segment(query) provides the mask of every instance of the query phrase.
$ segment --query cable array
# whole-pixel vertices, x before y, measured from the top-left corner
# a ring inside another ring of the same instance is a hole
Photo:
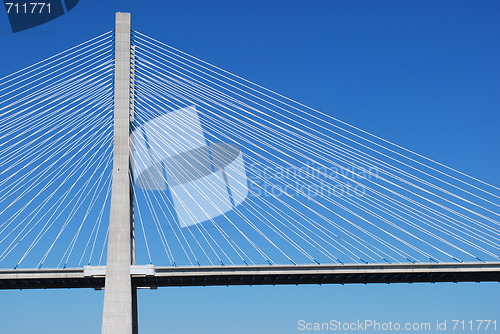
[[[135,185],[136,224],[140,224],[142,239],[148,246],[149,260],[156,264],[181,265],[338,263],[498,261],[500,252],[499,206],[500,188],[425,157],[267,89],[134,30],[133,41],[135,50],[134,91],[135,128],[139,129],[171,112],[189,107],[196,109],[208,144],[235,143],[243,153],[245,169],[240,176],[249,192],[243,204],[206,221],[186,227],[181,226],[172,190],[146,190]],[[174,148],[185,147],[188,161],[197,161],[200,157],[188,148],[194,139],[190,132],[184,131],[185,142],[178,137],[151,134],[148,140],[157,143],[148,148],[152,159],[158,161]],[[156,164],[157,189],[164,183],[181,182],[166,175],[162,164]],[[221,199],[218,193],[209,196],[194,187],[200,202],[216,205]],[[204,207],[181,207],[194,215]],[[186,166],[177,162],[180,169]]]
[[[170,266],[351,263],[378,263],[498,261],[500,253],[500,188],[421,155],[263,87],[138,32],[133,31],[130,96],[131,106],[130,178],[138,264],[150,263]],[[113,32],[109,32],[0,79],[0,267],[61,267],[105,264],[113,156],[113,96],[114,49]]]
[[[107,203],[110,191],[112,162],[113,58],[113,33],[108,32],[49,58],[0,79],[0,187],[0,266],[5,267],[51,267],[82,266],[90,263],[97,264],[99,260],[99,250],[104,247],[109,207]]]

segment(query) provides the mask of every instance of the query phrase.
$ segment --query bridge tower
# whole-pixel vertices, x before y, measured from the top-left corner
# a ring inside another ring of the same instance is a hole
[[[138,332],[137,321],[137,294],[136,287],[132,286],[130,266],[134,263],[135,256],[133,218],[130,171],[129,141],[132,104],[131,91],[131,13],[116,13],[115,30],[114,97],[114,141],[111,203],[110,214],[105,288],[102,327],[102,334],[134,334]]]

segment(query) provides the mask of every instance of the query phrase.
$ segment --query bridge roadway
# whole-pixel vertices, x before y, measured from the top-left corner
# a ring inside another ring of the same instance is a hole
[[[500,262],[469,262],[465,263],[365,264],[328,265],[267,265],[245,266],[155,267],[151,265],[139,266],[131,266],[132,284],[140,288],[153,288],[168,286],[210,286],[233,285],[267,285],[290,284],[338,284],[361,283],[406,283],[429,282],[465,282],[500,281]],[[48,269],[0,269],[0,289],[39,289],[62,288],[87,288],[104,289],[106,267],[100,266],[87,266],[82,268]]]

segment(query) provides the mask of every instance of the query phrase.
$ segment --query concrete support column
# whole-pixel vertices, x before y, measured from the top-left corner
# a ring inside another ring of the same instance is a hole
[[[114,157],[111,200],[105,287],[102,334],[133,334],[134,329],[137,325],[136,300],[136,292],[131,283],[130,266],[132,262],[132,254],[131,243],[133,230],[132,225],[129,167],[130,163],[129,148],[130,118],[131,46],[131,20],[130,13],[116,13],[115,38],[115,63],[114,92]]]

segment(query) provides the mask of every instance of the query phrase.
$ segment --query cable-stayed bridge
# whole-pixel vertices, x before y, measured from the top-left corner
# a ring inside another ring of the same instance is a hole
[[[136,330],[136,288],[144,287],[210,285],[500,281],[499,209],[500,189],[255,84],[136,31],[131,31],[129,14],[118,13],[116,29],[0,79],[0,148],[3,158],[0,162],[0,267],[0,288],[105,288],[103,333],[129,333]]]

